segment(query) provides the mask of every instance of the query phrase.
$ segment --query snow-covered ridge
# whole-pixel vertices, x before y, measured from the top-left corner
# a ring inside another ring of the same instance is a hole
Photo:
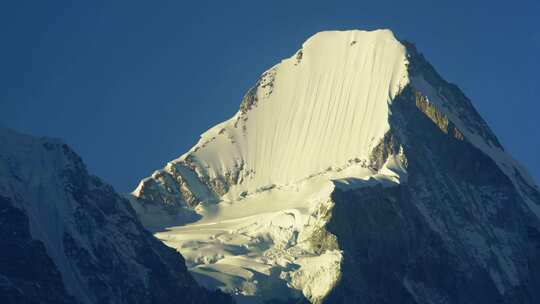
[[[532,192],[540,190],[535,182],[524,167],[520,164],[508,153],[504,149],[496,137],[465,95],[454,85],[448,83],[440,77],[431,65],[416,49],[412,44],[405,42],[411,67],[409,71],[410,86],[424,97],[428,103],[432,106],[459,130],[460,136],[490,157],[512,182],[533,213],[540,217],[540,206],[532,202],[529,197]]]
[[[49,255],[55,260],[65,282],[67,290],[84,302],[89,301],[87,293],[80,289],[79,279],[73,272],[67,264],[68,260],[63,250],[64,223],[73,212],[74,208],[66,194],[56,190],[59,171],[66,167],[72,167],[77,164],[66,157],[59,148],[63,144],[58,140],[37,139],[6,129],[0,129],[0,191],[4,196],[16,198],[15,201],[19,203],[18,209],[26,210],[29,220],[30,231],[34,239],[41,240],[46,245]],[[54,207],[45,205],[44,198],[52,198],[55,203]]]
[[[232,118],[208,130],[191,150],[141,182],[132,194],[132,201],[143,222],[150,228],[165,227],[170,220],[156,205],[174,211],[181,207],[195,207],[201,219],[195,223],[159,232],[155,235],[183,254],[189,267],[201,283],[213,288],[218,287],[237,295],[237,301],[260,302],[279,296],[283,299],[302,295],[316,304],[328,294],[340,277],[341,254],[334,237],[326,232],[325,226],[331,214],[332,203],[331,195],[335,187],[345,189],[381,183],[388,185],[398,183],[407,176],[399,157],[384,159],[381,168],[371,168],[371,153],[381,142],[390,129],[389,119],[391,102],[408,83],[406,49],[389,30],[373,31],[332,31],[319,33],[308,39],[294,55],[266,71],[244,97],[239,110]],[[175,220],[182,222],[186,215],[175,213]],[[275,289],[285,288],[284,292],[276,296]]]
[[[192,169],[213,191],[232,199],[238,198],[244,192],[253,193],[259,189],[273,185],[285,185],[325,171],[333,167],[341,167],[352,162],[367,161],[370,153],[388,130],[389,103],[400,90],[408,84],[406,50],[389,30],[368,31],[332,31],[319,33],[308,39],[296,54],[278,64],[263,74],[257,85],[247,93],[240,111],[232,118],[212,128],[201,136],[200,142],[188,152],[169,164],[166,169],[183,164]],[[137,196],[145,196],[140,193],[145,186],[144,181],[134,193]]]
[[[132,303],[136,302],[169,303],[172,297],[181,302],[214,303],[214,295],[199,287],[188,272],[181,257],[158,241],[141,225],[128,201],[115,192],[113,188],[87,172],[84,164],[78,155],[61,141],[44,138],[36,138],[0,128],[0,221],[2,229],[1,247],[3,251],[3,261],[0,270],[0,302],[17,303]],[[228,299],[216,294],[216,298],[221,304]]]
[[[335,237],[326,231],[326,225],[332,215],[332,194],[337,188],[344,191],[373,186],[395,186],[407,182],[407,157],[396,135],[400,133],[391,123],[393,103],[407,87],[417,93],[453,126],[459,140],[469,142],[492,159],[523,193],[535,185],[503,149],[468,100],[426,66],[427,62],[420,62],[408,44],[399,42],[389,30],[368,31],[323,31],[308,39],[294,55],[266,71],[244,97],[239,110],[232,118],[209,129],[192,149],[142,181],[132,194],[132,201],[143,222],[150,228],[160,227],[157,237],[183,254],[190,269],[202,284],[223,289],[236,294],[238,302],[257,303],[276,296],[293,297],[301,294],[313,303],[320,303],[340,279],[342,254]],[[174,214],[177,225],[164,224]],[[177,211],[192,213],[188,220]],[[525,198],[534,212],[537,206]],[[190,224],[177,226],[193,220],[198,216],[199,220]]]

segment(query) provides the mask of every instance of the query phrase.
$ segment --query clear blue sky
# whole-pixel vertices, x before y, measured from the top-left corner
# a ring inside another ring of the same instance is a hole
[[[61,137],[82,156],[91,171],[111,183],[120,191],[131,191],[140,179],[189,149],[206,129],[234,114],[244,93],[264,70],[295,52],[306,38],[320,30],[390,28],[402,39],[412,40],[446,79],[457,84],[470,98],[504,145],[529,170],[536,180],[540,180],[540,75],[540,1],[374,1],[44,1],[4,0],[0,5],[0,124],[35,135]]]

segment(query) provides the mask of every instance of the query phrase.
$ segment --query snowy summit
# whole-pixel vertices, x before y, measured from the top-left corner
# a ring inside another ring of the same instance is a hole
[[[244,98],[238,113],[227,121],[217,125],[203,134],[200,141],[187,153],[170,163],[170,167],[187,163],[194,170],[219,183],[219,191],[234,200],[244,191],[251,193],[265,187],[289,184],[326,171],[330,167],[345,167],[355,160],[367,161],[370,153],[389,129],[388,119],[389,105],[393,99],[408,83],[406,49],[388,29],[371,32],[359,31],[333,32],[321,32],[308,39],[296,54],[266,71]]]
[[[446,293],[445,278],[428,281],[417,272],[420,250],[431,250],[434,264],[443,254],[456,257],[456,265],[476,267],[478,273],[463,279],[444,263],[432,272],[448,271],[450,279],[481,285],[476,292],[492,292],[494,302],[531,287],[523,278],[528,271],[518,261],[525,258],[517,249],[527,242],[520,229],[498,220],[496,215],[509,205],[518,206],[524,214],[513,214],[516,220],[526,218],[529,226],[539,228],[540,202],[538,189],[525,172],[502,148],[495,136],[461,91],[441,78],[412,44],[398,40],[390,30],[362,31],[322,31],[309,38],[295,54],[266,71],[244,97],[239,110],[232,118],[209,129],[192,149],[142,181],[129,197],[141,220],[160,239],[183,255],[190,270],[201,284],[233,293],[239,303],[259,303],[276,298],[283,300],[303,298],[312,303],[339,302],[346,291],[359,297],[369,289],[373,262],[388,263],[389,273],[381,273],[378,281],[397,291],[386,296],[389,302],[404,302],[418,297],[456,301]],[[408,259],[385,247],[405,240],[414,245],[407,249]],[[390,205],[386,218],[372,207]],[[389,251],[361,254],[366,247]],[[380,226],[401,232],[386,235]],[[357,223],[377,223],[381,225],[365,226]],[[414,225],[402,218],[417,220]],[[385,238],[397,238],[387,244]],[[433,238],[433,243],[421,242]]]

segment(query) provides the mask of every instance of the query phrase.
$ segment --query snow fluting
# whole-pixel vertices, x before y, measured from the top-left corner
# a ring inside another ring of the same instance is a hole
[[[304,299],[312,303],[348,303],[343,294],[366,295],[372,303],[425,299],[428,304],[439,298],[450,303],[455,300],[445,294],[444,280],[427,283],[399,268],[400,279],[396,281],[392,273],[378,272],[361,263],[362,259],[354,254],[370,244],[359,244],[345,222],[360,219],[385,225],[385,217],[362,218],[372,210],[361,210],[362,198],[378,207],[380,200],[404,203],[391,209],[403,216],[409,216],[426,225],[409,227],[407,222],[396,222],[396,227],[407,228],[410,234],[403,235],[413,241],[416,227],[442,244],[434,249],[423,243],[419,245],[439,253],[460,257],[487,274],[469,280],[488,280],[494,283],[478,292],[494,293],[493,299],[504,299],[521,292],[531,299],[539,295],[528,291],[538,279],[516,264],[534,258],[521,256],[516,249],[528,242],[525,238],[510,242],[511,234],[521,235],[523,229],[500,224],[490,216],[473,212],[441,222],[442,211],[451,212],[461,203],[466,210],[487,205],[486,196],[494,213],[499,206],[495,202],[515,205],[522,212],[514,215],[514,220],[526,218],[526,226],[537,230],[540,202],[538,188],[524,170],[505,151],[467,98],[455,86],[444,81],[412,44],[399,41],[390,30],[364,31],[322,31],[309,38],[295,54],[264,72],[242,100],[239,111],[230,119],[209,129],[192,149],[143,180],[129,197],[143,224],[167,245],[180,251],[198,282],[210,288],[218,288],[233,294],[238,303],[263,303],[270,300]],[[355,271],[360,272],[358,280],[368,287],[372,276],[360,277],[374,271],[402,292],[391,298],[382,299],[353,284]],[[467,157],[462,162],[467,170],[439,172],[447,160],[446,151],[434,148],[434,143]],[[442,189],[451,189],[446,209],[438,209],[436,197],[435,180]],[[351,225],[365,241],[381,228]],[[419,173],[426,163],[432,164],[433,179],[425,181]],[[505,190],[494,197],[483,192],[495,183]],[[468,179],[468,174],[479,168],[485,170]],[[480,179],[483,175],[498,176],[497,180]],[[461,195],[466,189],[478,196],[472,197]],[[342,206],[350,205],[351,214],[344,212]],[[462,249],[456,243],[468,243]],[[380,255],[395,260],[394,256]]]

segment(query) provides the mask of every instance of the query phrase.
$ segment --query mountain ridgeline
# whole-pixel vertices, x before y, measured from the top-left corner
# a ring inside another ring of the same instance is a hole
[[[412,43],[398,40],[390,30],[362,31],[324,31],[309,38],[296,53],[264,72],[244,97],[235,116],[207,130],[194,147],[141,181],[132,193],[122,195],[87,171],[79,156],[59,140],[29,137],[4,128],[0,130],[0,303],[202,303],[297,303],[403,303],[407,304],[466,303],[540,304],[540,190],[528,174],[506,151],[469,100],[458,87],[445,81]]]
[[[181,256],[157,240],[142,226],[128,201],[115,192],[110,186],[88,173],[82,161],[68,146],[57,140],[35,138],[5,129],[0,129],[0,249],[0,303],[79,303],[83,304],[108,303],[230,303],[230,297],[220,292],[211,292],[198,286],[187,270]]]
[[[266,71],[244,97],[239,110],[232,118],[211,128],[192,149],[142,181],[130,198],[142,221],[160,239],[183,254],[189,269],[200,283],[232,293],[239,303],[261,303],[294,299],[317,303],[539,303],[540,296],[540,191],[525,170],[507,153],[468,99],[456,86],[445,81],[411,43],[400,41],[388,30],[321,32],[308,39],[297,53]]]
[[[336,204],[327,230],[338,236],[338,242],[344,253],[342,279],[325,301],[329,303],[535,303],[540,301],[540,230],[538,212],[540,198],[538,190],[521,169],[508,159],[494,157],[495,152],[487,153],[468,139],[467,134],[474,129],[490,148],[502,153],[502,147],[467,99],[458,88],[445,82],[411,45],[407,44],[413,69],[409,72],[417,77],[423,77],[448,104],[447,113],[462,113],[461,120],[457,124],[428,100],[413,84],[405,88],[392,104],[390,122],[393,130],[375,157],[386,157],[385,153],[394,153],[400,146],[407,158],[407,182],[388,188],[378,187],[366,187],[344,191],[337,189],[332,195]]]

